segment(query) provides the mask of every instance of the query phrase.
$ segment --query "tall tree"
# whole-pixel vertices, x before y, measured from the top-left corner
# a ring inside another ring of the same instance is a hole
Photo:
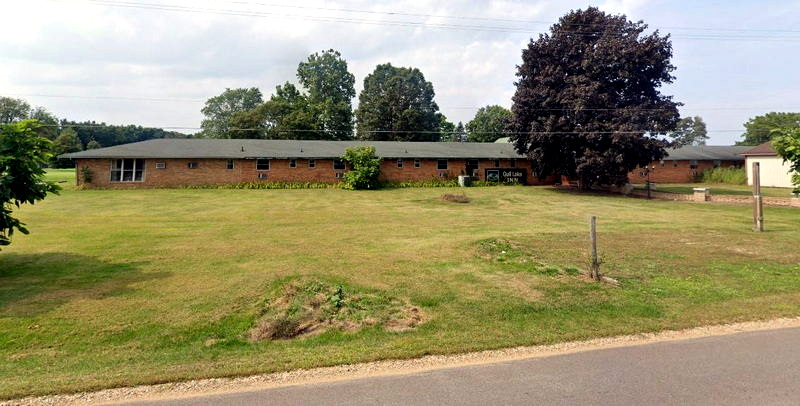
[[[12,236],[16,230],[25,234],[29,232],[24,224],[12,215],[13,209],[23,204],[32,204],[43,199],[50,193],[58,193],[60,188],[52,182],[45,181],[43,166],[48,163],[52,155],[50,151],[51,141],[37,135],[38,125],[35,121],[24,121],[16,123],[0,125],[0,246],[10,245]]]
[[[643,22],[631,22],[623,15],[611,15],[591,7],[568,13],[552,26],[549,34],[541,34],[537,40],[532,40],[522,54],[523,63],[518,67],[516,89],[513,101],[510,137],[517,150],[531,158],[534,172],[543,177],[553,173],[577,178],[585,189],[595,185],[619,185],[627,182],[627,173],[636,168],[664,157],[666,143],[661,136],[674,129],[679,117],[677,105],[670,96],[662,95],[658,90],[661,85],[672,82],[675,67],[671,64],[672,48],[669,36],[660,36],[658,31],[645,35],[647,27]]]
[[[61,131],[61,132],[56,138],[53,143],[52,149],[55,156],[67,153],[82,151],[82,145],[77,133],[73,128],[68,127]],[[61,168],[74,167],[74,163],[68,159],[56,159],[52,162],[54,167]]]
[[[437,141],[440,136],[439,131],[440,119],[438,113],[439,107],[433,100],[435,95],[432,83],[425,80],[424,75],[416,68],[395,67],[388,63],[377,66],[374,71],[364,79],[364,87],[359,96],[359,106],[356,112],[358,138],[368,140],[427,141]]]
[[[30,117],[31,107],[25,100],[6,97],[0,97],[0,124],[7,124],[28,119]]]
[[[707,134],[707,127],[701,116],[695,116],[693,117],[686,117],[679,120],[675,130],[669,134],[673,140],[672,145],[676,147],[688,145],[706,145],[706,142],[709,138]]]
[[[764,115],[754,117],[750,119],[744,124],[745,132],[742,136],[743,140],[736,143],[738,145],[758,145],[771,140],[779,132],[793,129],[800,128],[800,113],[784,112],[771,112]]]
[[[287,82],[276,87],[276,91],[269,100],[256,108],[245,112],[237,113],[232,120],[232,124],[239,128],[247,128],[248,130],[239,132],[237,138],[295,139],[327,139],[328,134],[322,131],[318,127],[307,97],[298,90],[293,84]]]
[[[455,142],[464,142],[467,140],[467,136],[466,132],[465,127],[461,121],[459,121],[455,128],[454,139]]]
[[[308,106],[315,122],[315,126],[319,133],[320,138],[336,140],[347,140],[353,138],[353,119],[352,100],[356,94],[354,89],[355,77],[348,70],[347,62],[343,59],[338,51],[331,49],[320,53],[311,54],[306,61],[300,63],[297,72],[297,76],[302,86],[306,89]]]
[[[202,131],[201,136],[211,138],[238,138],[236,135],[236,128],[231,125],[231,119],[237,113],[243,112],[254,109],[263,102],[262,95],[259,89],[253,87],[251,88],[242,88],[232,89],[228,88],[221,94],[207,100],[205,106],[201,111],[206,118],[202,121],[201,125]]]
[[[493,142],[500,138],[505,136],[505,129],[509,122],[511,115],[511,110],[498,105],[490,105],[485,107],[481,107],[476,113],[474,118],[466,124],[466,129],[468,133],[468,140],[472,142]]]
[[[439,123],[440,141],[445,142],[451,142],[455,141],[455,132],[456,128],[455,124],[447,120],[446,116],[440,113],[439,116]]]

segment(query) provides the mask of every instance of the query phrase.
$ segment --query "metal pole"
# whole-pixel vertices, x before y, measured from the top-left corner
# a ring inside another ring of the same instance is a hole
[[[600,279],[599,264],[597,250],[596,222],[596,216],[592,215],[590,218],[590,272],[592,279],[599,281]]]
[[[760,182],[760,166],[759,162],[754,162],[752,168],[752,176],[754,204],[754,231],[759,232],[763,232],[764,230],[763,204],[762,200]]]

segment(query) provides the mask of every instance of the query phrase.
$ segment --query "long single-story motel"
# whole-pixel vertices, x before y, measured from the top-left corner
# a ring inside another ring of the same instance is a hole
[[[168,187],[259,182],[339,182],[347,170],[346,164],[339,159],[348,147],[363,145],[374,146],[377,154],[382,158],[381,181],[429,180],[467,175],[480,180],[501,181],[511,180],[530,185],[556,183],[556,177],[551,176],[541,180],[531,170],[531,163],[508,143],[464,143],[428,142],[271,140],[206,139],[155,139],[145,141],[66,154],[60,157],[75,160],[78,185],[89,188]],[[653,163],[650,169],[650,180],[656,182],[690,182],[704,170],[719,166],[741,166],[745,160],[740,154],[749,148],[702,146],[670,150],[667,159]],[[642,183],[647,175],[642,171],[634,171],[629,175],[633,183]],[[91,173],[91,182],[87,184],[82,173]]]

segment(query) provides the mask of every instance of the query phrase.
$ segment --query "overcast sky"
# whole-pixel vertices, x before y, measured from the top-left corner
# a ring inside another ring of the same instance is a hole
[[[743,123],[750,117],[770,111],[800,111],[800,1],[731,1],[611,0],[588,3],[577,1],[469,1],[463,0],[407,1],[187,0],[0,0],[4,17],[0,29],[0,95],[22,98],[37,106],[43,106],[61,118],[166,127],[200,127],[202,102],[229,87],[259,87],[267,99],[277,84],[295,80],[296,65],[311,53],[330,48],[339,49],[356,78],[356,91],[360,91],[365,76],[379,63],[418,67],[433,84],[441,111],[453,122],[470,120],[478,107],[494,103],[510,107],[516,68],[524,46],[567,11],[594,5],[613,13],[623,13],[673,36],[676,83],[662,90],[684,104],[682,115],[701,115],[709,125],[711,144],[730,144],[739,138]],[[164,10],[164,5],[181,6],[183,11]]]

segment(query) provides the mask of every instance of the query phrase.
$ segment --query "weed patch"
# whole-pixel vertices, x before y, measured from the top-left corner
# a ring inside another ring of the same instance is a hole
[[[464,194],[456,194],[446,193],[441,196],[442,200],[449,202],[456,203],[468,203],[472,200]]]

